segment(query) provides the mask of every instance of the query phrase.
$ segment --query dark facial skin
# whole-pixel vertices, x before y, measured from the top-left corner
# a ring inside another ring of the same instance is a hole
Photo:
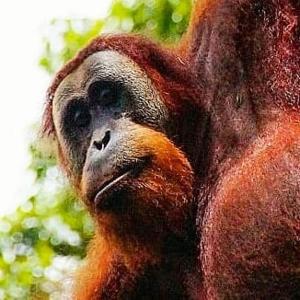
[[[74,184],[78,181],[82,171],[87,151],[90,146],[101,142],[104,137],[106,128],[110,122],[120,122],[117,120],[129,119],[136,123],[147,125],[160,131],[165,132],[166,126],[168,122],[168,113],[166,108],[158,93],[148,78],[139,67],[130,60],[116,52],[108,51],[97,53],[91,56],[74,72],[67,77],[60,85],[55,95],[53,113],[57,136],[62,152],[64,160],[67,160],[68,169],[68,173],[72,174]]]
[[[144,235],[145,227],[155,235],[159,231],[166,233],[170,231],[180,231],[176,226],[181,227],[188,215],[191,197],[192,176],[190,165],[184,156],[167,137],[168,111],[158,93],[145,73],[132,61],[116,52],[104,51],[91,56],[74,72],[69,75],[61,84],[55,94],[53,109],[54,121],[62,164],[77,191],[98,223],[121,237],[127,235]],[[166,217],[168,210],[175,214],[172,218]],[[146,214],[155,218],[144,218]],[[162,229],[167,222],[168,229]],[[142,222],[144,227],[136,226]],[[137,228],[143,229],[137,233]]]

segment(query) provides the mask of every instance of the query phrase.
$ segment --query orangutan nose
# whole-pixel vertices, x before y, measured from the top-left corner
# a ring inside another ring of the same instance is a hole
[[[100,140],[95,140],[93,143],[93,144],[97,150],[102,151],[106,148],[109,143],[109,142],[111,138],[111,134],[110,130],[107,130],[104,135],[102,139]]]

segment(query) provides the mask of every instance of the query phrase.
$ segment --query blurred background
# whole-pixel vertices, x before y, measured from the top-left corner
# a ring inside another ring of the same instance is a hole
[[[0,133],[2,140],[0,151],[0,164],[2,169],[0,213],[0,299],[64,299],[63,293],[69,286],[68,279],[80,264],[85,255],[86,246],[93,234],[92,222],[57,167],[51,140],[38,138],[38,134],[45,93],[54,73],[92,39],[102,33],[121,32],[138,32],[159,42],[172,43],[178,40],[187,27],[191,6],[191,0],[87,0],[83,1],[67,0],[13,0],[0,2],[0,34],[2,42],[0,49],[1,100]]]

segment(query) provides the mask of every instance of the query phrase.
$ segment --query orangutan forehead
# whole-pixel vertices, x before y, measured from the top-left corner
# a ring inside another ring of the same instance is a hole
[[[142,119],[147,120],[149,124],[155,124],[160,128],[166,128],[169,118],[169,112],[164,100],[147,74],[137,63],[128,57],[117,52],[109,50],[110,51],[100,51],[93,54],[86,58],[78,68],[67,76],[60,84],[56,90],[53,102],[53,106],[54,122],[57,117],[57,112],[62,111],[63,107],[71,100],[77,98],[87,99],[88,89],[92,83],[97,81],[110,82],[115,82],[121,85],[124,90],[130,98],[130,102],[135,111],[135,116],[139,115]]]
[[[155,100],[155,102],[161,102],[158,91],[155,88],[144,70],[130,58],[115,51],[109,50],[94,53],[84,60],[82,64],[73,72],[66,77],[57,88],[54,99],[55,102],[59,101],[63,98],[69,97],[83,96],[87,88],[92,82],[99,81],[109,81],[120,82],[130,90],[138,97],[144,100]]]

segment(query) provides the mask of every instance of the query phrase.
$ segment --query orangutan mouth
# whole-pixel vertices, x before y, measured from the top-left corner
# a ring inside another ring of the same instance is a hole
[[[95,196],[93,201],[96,207],[96,208],[100,206],[106,197],[105,197],[109,192],[113,192],[118,185],[120,183],[125,179],[129,177],[133,178],[138,176],[146,166],[147,165],[148,165],[150,161],[150,157],[148,156],[146,157],[140,158],[135,162],[130,164],[125,167],[123,167],[121,171],[115,176],[108,180],[103,183],[98,191]]]

